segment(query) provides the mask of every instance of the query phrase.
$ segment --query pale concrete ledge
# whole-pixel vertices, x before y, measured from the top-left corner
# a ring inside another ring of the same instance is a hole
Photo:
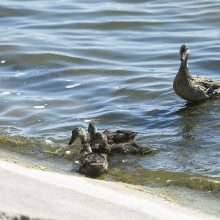
[[[29,168],[16,164],[4,161],[0,161],[0,219],[15,219],[19,220],[38,219],[56,219],[58,220],[75,219],[79,220],[84,219],[100,219],[104,220],[121,219],[136,219],[134,220],[142,219],[146,220],[151,219],[159,219],[198,220],[219,219],[219,218],[186,208],[176,204],[164,200],[150,194],[126,187],[125,185],[118,183],[114,183],[97,180],[76,176],[72,176]]]

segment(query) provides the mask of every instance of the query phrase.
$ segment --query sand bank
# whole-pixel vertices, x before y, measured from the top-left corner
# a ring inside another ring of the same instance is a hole
[[[189,220],[204,219],[219,219],[219,218],[186,208],[171,202],[166,201],[151,194],[130,188],[126,185],[118,183],[114,183],[86,178],[77,176],[72,176],[29,168],[16,164],[0,160],[0,196],[1,200],[0,205],[0,219],[11,219],[16,215],[18,220],[26,216],[24,219],[57,219],[61,220],[70,219],[103,219],[107,220],[114,219],[164,219],[185,219]]]

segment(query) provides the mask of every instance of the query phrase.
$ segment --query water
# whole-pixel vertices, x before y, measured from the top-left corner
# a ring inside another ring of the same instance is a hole
[[[76,126],[87,127],[90,120],[96,122],[100,130],[109,129],[131,129],[139,132],[137,139],[139,143],[157,149],[157,154],[145,157],[131,156],[114,156],[110,162],[110,173],[102,178],[109,180],[117,180],[146,186],[163,188],[171,192],[183,192],[181,201],[194,196],[200,199],[196,206],[219,215],[220,187],[220,99],[190,106],[176,96],[172,88],[172,82],[179,67],[179,48],[182,43],[188,43],[190,50],[189,67],[192,73],[219,79],[220,57],[220,20],[219,16],[220,4],[218,0],[174,1],[115,0],[107,1],[57,1],[37,0],[24,1],[2,0],[0,4],[0,83],[0,117],[0,142],[2,153],[6,151],[32,155],[32,162],[42,161],[54,164],[67,172],[71,172],[71,162],[67,162],[65,153],[72,128]],[[73,148],[73,158],[77,159],[78,147]]]

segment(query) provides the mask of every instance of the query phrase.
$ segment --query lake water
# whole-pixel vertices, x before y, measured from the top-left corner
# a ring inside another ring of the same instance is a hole
[[[0,4],[0,108],[0,144],[2,152],[9,151],[11,155],[15,152],[32,157],[31,161],[54,166],[59,171],[71,172],[75,166],[59,153],[68,149],[68,142],[73,128],[77,126],[86,127],[90,121],[96,122],[99,129],[127,129],[138,131],[137,141],[143,145],[157,149],[156,154],[143,157],[117,155],[110,159],[110,173],[102,178],[107,180],[120,181],[162,189],[182,201],[195,199],[195,206],[220,216],[220,100],[210,101],[200,104],[188,106],[184,100],[176,96],[172,88],[172,82],[179,68],[179,48],[182,43],[187,43],[190,49],[189,68],[192,73],[220,80],[220,2],[216,0],[175,1],[113,0],[105,1],[37,0],[22,1],[2,0]],[[77,159],[78,149],[76,145],[73,157]]]

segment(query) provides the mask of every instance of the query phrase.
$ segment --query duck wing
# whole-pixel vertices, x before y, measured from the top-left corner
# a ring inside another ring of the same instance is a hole
[[[138,133],[139,132],[136,132],[128,130],[118,130],[117,129],[116,134],[123,136],[127,138],[133,139]]]
[[[218,80],[213,80],[205,77],[197,76],[198,77],[193,77],[192,79],[192,83],[198,87],[200,87],[206,94],[209,98],[215,98],[220,97],[220,81]]]
[[[150,154],[155,152],[155,150],[150,148],[144,147],[142,147],[135,143],[129,144],[131,143],[122,143],[118,144],[113,144],[111,145],[112,149],[113,154],[114,153],[127,154],[135,154],[133,155],[137,154],[142,155]]]
[[[213,90],[218,89],[220,88],[220,81],[218,80],[213,80],[205,77],[197,76],[198,77],[193,77],[193,80],[196,84],[201,85],[201,86],[207,88],[205,89],[209,89],[212,88]]]
[[[117,130],[113,132],[109,131],[110,130],[105,130],[103,133],[107,136],[108,142],[112,144],[113,143],[121,143],[128,142],[132,140],[134,140],[134,139],[137,134],[137,132],[135,132],[128,130]]]

